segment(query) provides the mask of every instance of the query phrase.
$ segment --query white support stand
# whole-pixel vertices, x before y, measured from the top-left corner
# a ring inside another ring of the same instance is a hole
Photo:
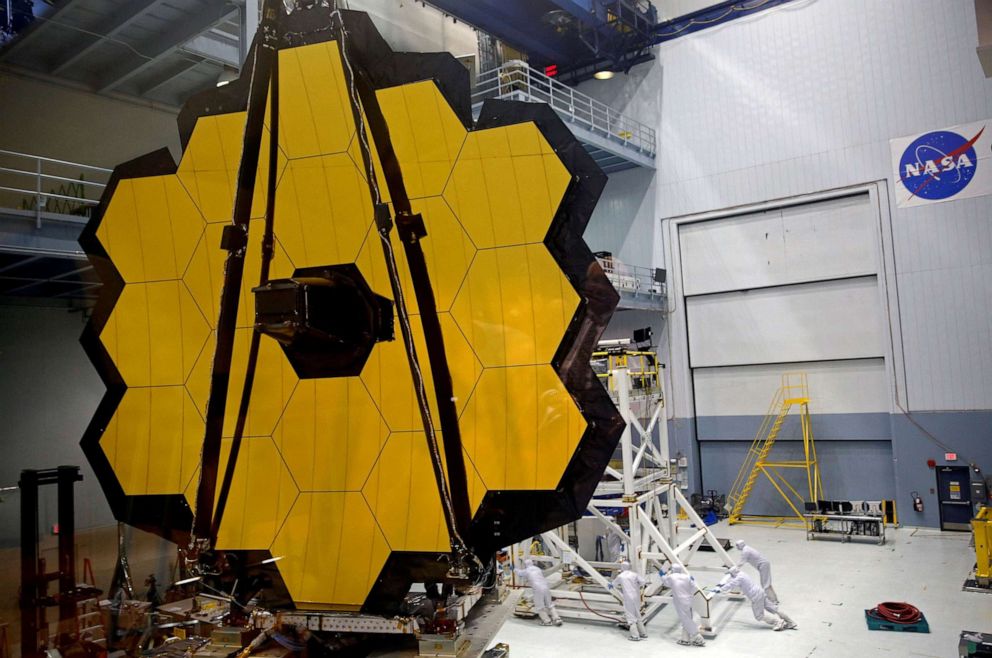
[[[707,543],[721,564],[691,564],[691,571],[722,571],[734,562],[679,489],[669,455],[663,396],[658,392],[632,400],[631,377],[625,367],[610,372],[616,401],[626,424],[621,440],[622,471],[608,467],[587,511],[602,522],[610,533],[620,538],[632,569],[649,580],[644,593],[644,618],[647,623],[672,597],[661,593],[662,587],[655,573],[679,563],[688,569],[701,546]],[[565,527],[542,534],[549,556],[530,556],[530,545],[515,547],[514,556],[518,561],[528,556],[545,569],[560,616],[568,618],[605,621],[604,616],[618,622],[623,618],[619,595],[606,589],[611,579],[600,572],[617,570],[617,562],[598,562],[585,560],[569,543]],[[704,635],[713,636],[710,610],[713,597],[699,586],[694,606],[702,618],[700,626]],[[650,421],[643,427],[632,409],[632,402],[647,403]],[[626,510],[629,530],[625,531],[605,510]],[[570,582],[574,566],[582,570],[583,583]],[[678,521],[680,511],[688,518]]]

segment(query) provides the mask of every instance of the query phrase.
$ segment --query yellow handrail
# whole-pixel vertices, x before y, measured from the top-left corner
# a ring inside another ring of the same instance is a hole
[[[778,468],[804,468],[807,472],[807,483],[810,501],[815,501],[821,496],[822,486],[813,439],[808,406],[809,398],[807,374],[803,372],[789,372],[782,375],[781,383],[749,448],[727,498],[731,524],[742,522],[744,508],[759,474],[763,472],[775,489],[779,493],[802,524],[806,522],[797,504],[806,500],[784,477]],[[778,433],[793,405],[799,405],[805,460],[768,461],[767,458],[778,437]],[[786,523],[786,517],[776,517],[779,521],[770,523],[776,525]],[[767,524],[771,521],[750,519],[755,522]]]
[[[744,484],[744,480],[751,471],[760,453],[760,444],[764,441],[771,426],[777,417],[782,405],[784,388],[780,388],[776,393],[765,414],[764,419],[755,436],[746,454],[745,461],[735,480],[728,495],[728,501],[737,498],[740,494]]]

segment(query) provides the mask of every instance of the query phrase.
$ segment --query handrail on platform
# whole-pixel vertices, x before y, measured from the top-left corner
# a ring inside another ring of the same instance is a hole
[[[566,120],[609,140],[653,159],[656,153],[656,131],[650,127],[626,116],[607,105],[532,68],[525,61],[511,60],[494,69],[479,74],[472,95],[473,106],[490,98],[542,102],[546,103]]]
[[[45,214],[89,216],[93,207],[97,205],[112,169],[81,163],[8,150],[0,149],[0,207],[15,208],[34,212],[38,228]]]

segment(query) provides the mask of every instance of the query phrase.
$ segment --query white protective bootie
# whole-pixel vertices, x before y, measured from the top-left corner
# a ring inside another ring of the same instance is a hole
[[[785,621],[784,629],[796,629],[797,625],[794,620],[780,610],[777,613],[779,617]]]

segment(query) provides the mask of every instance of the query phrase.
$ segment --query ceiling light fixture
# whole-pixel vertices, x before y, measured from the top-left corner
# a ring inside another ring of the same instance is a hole
[[[606,69],[595,72],[593,77],[599,80],[606,80],[610,79],[614,76],[614,72],[607,69]]]
[[[225,66],[223,70],[220,74],[217,81],[216,86],[219,87],[226,85],[239,77],[239,72],[233,68]]]

